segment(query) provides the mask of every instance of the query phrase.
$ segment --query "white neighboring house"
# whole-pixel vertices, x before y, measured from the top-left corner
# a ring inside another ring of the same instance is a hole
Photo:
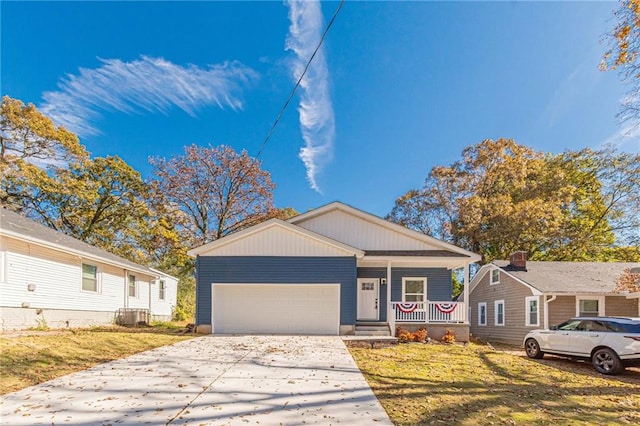
[[[160,271],[137,264],[37,223],[14,212],[0,208],[0,326],[2,330],[21,329],[42,326],[57,328],[113,324],[120,308],[140,309],[136,314],[149,314],[151,320],[165,321],[170,320],[176,304],[177,290],[177,279]]]

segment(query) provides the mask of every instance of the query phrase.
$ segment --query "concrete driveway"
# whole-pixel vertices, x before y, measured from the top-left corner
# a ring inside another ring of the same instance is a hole
[[[149,351],[60,378],[4,396],[2,400],[0,423],[10,425],[61,424],[87,425],[92,424],[251,424],[272,425],[327,424],[371,424],[392,425],[339,337],[273,336],[205,336]]]

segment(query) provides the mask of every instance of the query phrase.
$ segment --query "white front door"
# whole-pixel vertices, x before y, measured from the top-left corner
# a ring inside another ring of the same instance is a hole
[[[379,296],[379,279],[361,278],[357,280],[358,289],[357,296],[357,320],[372,320],[377,321],[379,318],[378,300]]]

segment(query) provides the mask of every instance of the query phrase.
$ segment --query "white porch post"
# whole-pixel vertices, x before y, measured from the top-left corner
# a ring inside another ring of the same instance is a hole
[[[469,265],[467,262],[464,267],[463,290],[463,294],[464,300],[466,307],[464,315],[464,320],[466,324],[470,324],[469,311],[470,306],[469,293]]]
[[[387,260],[387,271],[386,276],[387,284],[386,288],[387,294],[387,321],[389,325],[391,334],[393,337],[395,334],[395,312],[392,308],[391,301],[391,261]]]

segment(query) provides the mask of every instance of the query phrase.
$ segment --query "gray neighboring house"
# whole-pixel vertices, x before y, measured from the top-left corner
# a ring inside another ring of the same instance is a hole
[[[640,294],[614,293],[617,278],[627,269],[638,268],[639,263],[526,261],[526,252],[516,252],[511,256],[509,261],[499,260],[483,266],[471,281],[469,291],[471,332],[473,336],[488,340],[499,341],[520,345],[527,332],[533,329],[544,328],[560,323],[572,317],[581,315],[598,316],[619,316],[640,317],[639,302]]]
[[[196,321],[199,333],[323,334],[390,334],[398,324],[408,328],[426,327],[432,337],[442,335],[446,328],[456,329],[460,341],[467,340],[469,328],[466,305],[452,300],[452,269],[465,268],[468,277],[469,265],[480,260],[478,255],[341,203],[335,202],[284,221],[272,219],[191,250],[189,255],[196,257]]]
[[[80,327],[113,324],[119,309],[127,309],[126,320],[133,323],[148,318],[163,321],[171,319],[177,296],[177,279],[160,271],[137,264],[45,226],[11,211],[0,207],[0,326],[2,330],[23,329],[34,327]]]

